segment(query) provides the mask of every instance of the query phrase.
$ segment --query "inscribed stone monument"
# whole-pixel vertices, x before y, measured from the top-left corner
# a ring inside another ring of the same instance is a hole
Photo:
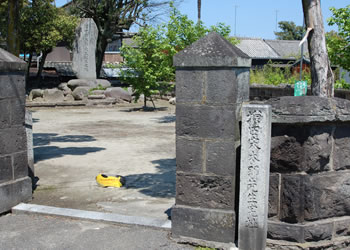
[[[83,79],[96,79],[96,73],[95,56],[96,44],[98,33],[97,27],[93,19],[89,18],[82,18],[79,26],[76,31],[76,38],[74,42],[73,55],[72,67],[74,72],[78,78]]]
[[[242,110],[242,129],[241,152],[241,169],[239,207],[239,237],[238,242],[240,250],[256,250],[265,249],[266,244],[267,230],[268,199],[270,164],[271,132],[271,106],[267,105],[243,105]]]

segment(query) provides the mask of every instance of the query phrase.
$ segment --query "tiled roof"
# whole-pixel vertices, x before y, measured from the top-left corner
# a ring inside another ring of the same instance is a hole
[[[265,43],[263,39],[255,38],[238,38],[240,42],[236,46],[249,56],[249,57],[254,58],[261,58],[261,59],[265,58],[272,59],[277,59],[281,57],[266,43]]]
[[[265,40],[265,42],[275,50],[281,57],[286,58],[293,58],[297,57],[298,58],[300,57],[301,49],[299,46],[300,41],[292,40]],[[304,46],[304,55],[308,54],[307,43],[305,43]]]
[[[294,59],[300,57],[300,49],[299,45],[300,41],[280,40],[267,40],[259,38],[237,38],[241,42],[236,45],[241,50],[252,58],[259,59]],[[308,57],[308,53],[307,46],[304,45],[304,56]]]

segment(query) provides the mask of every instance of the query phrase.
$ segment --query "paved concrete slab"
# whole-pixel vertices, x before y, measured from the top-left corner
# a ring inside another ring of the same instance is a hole
[[[38,214],[43,215],[58,216],[76,219],[80,219],[92,221],[102,222],[106,222],[124,224],[133,224],[142,226],[146,226],[160,228],[171,229],[171,221],[145,217],[121,215],[112,213],[106,213],[74,209],[63,208],[47,206],[32,204],[26,204],[22,203],[12,208],[12,212],[15,214]]]
[[[191,245],[177,244],[169,238],[169,230],[158,230],[147,227],[119,225],[115,225],[107,223],[84,221],[65,218],[46,216],[20,215],[9,214],[5,216],[0,216],[0,249],[15,249],[38,250],[55,249],[59,250],[63,249],[67,250],[106,249],[134,250],[145,249],[168,249],[172,250],[185,249],[195,249]]]
[[[39,179],[32,203],[42,205],[103,212],[110,212],[125,215],[164,219],[168,219],[169,209],[174,204],[175,188],[175,118],[174,111],[175,107],[164,101],[156,103],[160,110],[153,112],[134,111],[135,106],[140,108],[140,104],[106,108],[61,108],[33,109],[33,134],[34,140],[35,174]],[[127,186],[120,188],[100,188],[95,181],[95,177],[100,173],[115,175],[122,175],[126,177]]]

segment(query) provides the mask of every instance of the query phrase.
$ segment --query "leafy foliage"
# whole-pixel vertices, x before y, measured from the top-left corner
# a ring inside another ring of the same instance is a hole
[[[250,82],[253,83],[273,85],[286,84],[293,84],[300,79],[300,77],[299,73],[292,73],[290,69],[290,68],[281,69],[280,67],[275,67],[273,63],[269,62],[269,63],[263,66],[263,68],[259,69],[255,69],[250,71]],[[311,76],[309,71],[307,70],[303,70],[302,75],[302,80],[306,80],[310,85],[311,83]]]
[[[278,40],[300,40],[303,38],[303,34],[304,30],[302,26],[297,26],[294,22],[290,21],[280,21],[278,24],[281,31],[279,32],[274,32]]]
[[[43,53],[42,59],[38,74],[39,77],[47,54],[56,46],[58,42],[63,41],[70,45],[72,44],[75,36],[75,30],[77,23],[77,18],[68,15],[61,9],[56,8],[52,3],[52,0],[37,0],[29,2],[26,6],[23,7],[21,14],[21,30],[20,34],[22,51],[30,54],[37,53],[35,54]]]
[[[327,42],[327,47],[330,59],[333,64],[338,65],[349,71],[350,71],[350,5],[346,6],[347,7],[337,9],[335,8],[330,8],[333,14],[333,16],[327,20],[329,25],[338,25],[338,33],[334,32],[330,32],[326,34]]]
[[[172,11],[169,22],[155,27],[150,26],[140,29],[139,33],[133,39],[136,46],[123,46],[121,50],[125,60],[124,65],[128,70],[123,71],[124,80],[128,81],[132,85],[137,100],[142,93],[145,97],[145,107],[147,98],[151,98],[153,94],[159,93],[160,89],[172,88],[167,82],[174,81],[175,75],[175,70],[172,64],[172,59],[175,54],[205,35],[210,31],[214,30],[228,38],[230,31],[230,27],[223,24],[219,24],[208,29],[200,21],[196,24],[185,15],[183,15],[171,4]],[[231,39],[232,42],[237,43],[237,39]]]

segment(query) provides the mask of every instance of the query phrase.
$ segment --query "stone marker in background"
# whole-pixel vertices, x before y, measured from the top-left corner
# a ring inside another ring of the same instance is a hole
[[[267,230],[268,199],[270,163],[271,131],[271,106],[267,105],[243,105],[242,110],[242,125],[241,156],[240,191],[239,208],[238,245],[240,250],[252,250],[265,249],[266,244]]]
[[[26,110],[25,117],[25,124],[27,140],[27,149],[28,163],[29,169],[27,170],[32,172],[29,172],[29,176],[34,177],[34,159],[33,142],[33,138],[32,127],[33,123],[32,118],[32,112]]]
[[[97,27],[92,18],[82,18],[79,26],[76,31],[76,38],[74,42],[73,55],[72,67],[74,72],[78,78],[85,79],[96,79],[96,73],[95,56],[96,44],[98,33]]]

